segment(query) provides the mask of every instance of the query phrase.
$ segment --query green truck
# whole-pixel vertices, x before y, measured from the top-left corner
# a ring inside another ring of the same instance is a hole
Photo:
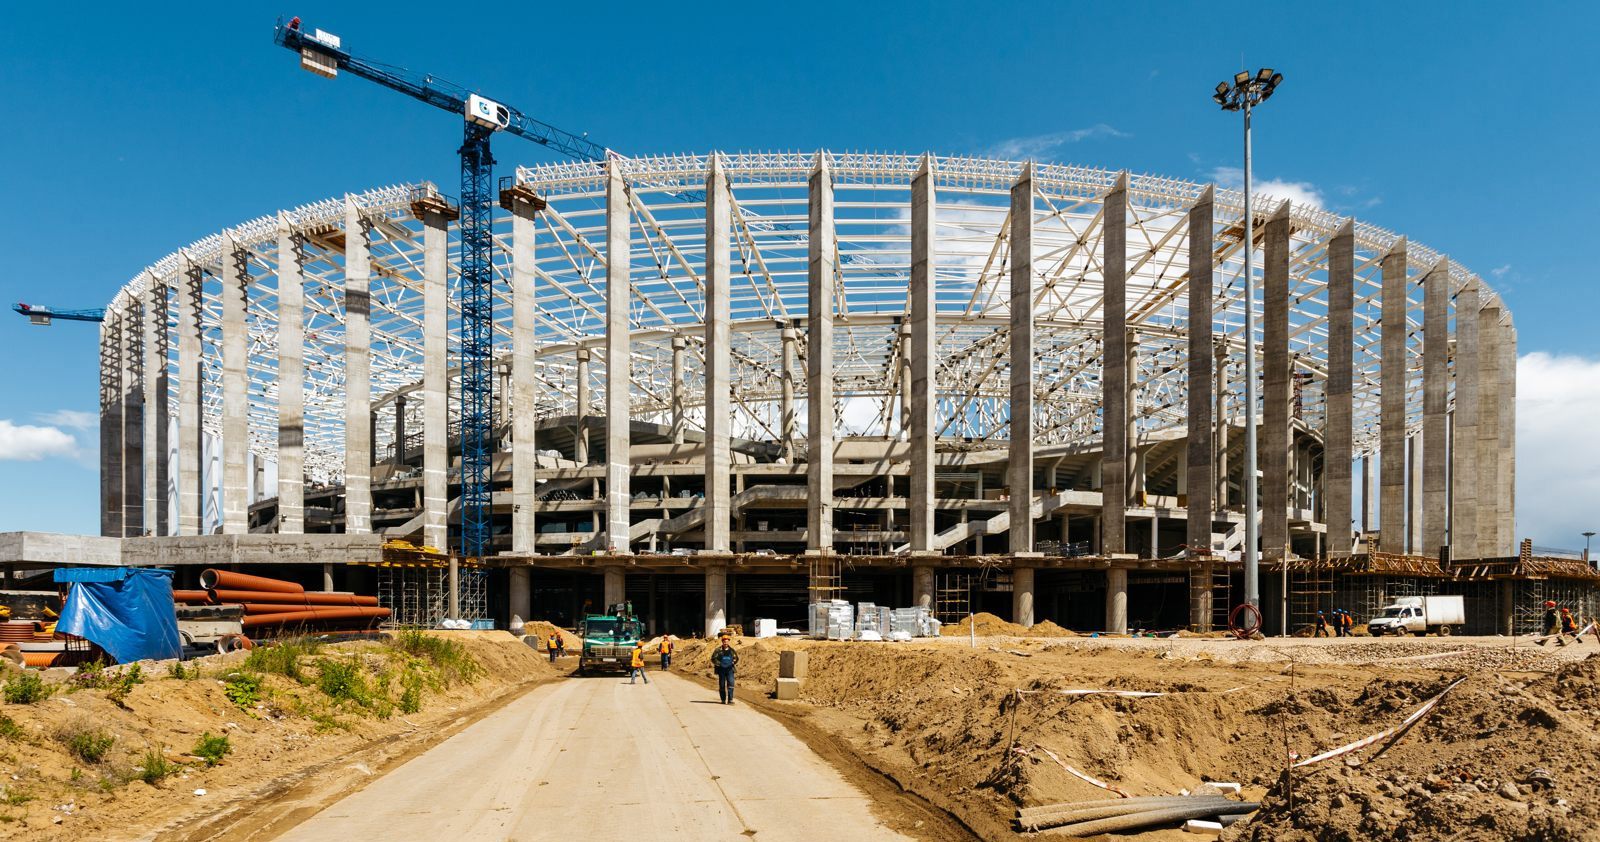
[[[643,625],[625,604],[612,607],[611,613],[586,615],[579,623],[577,631],[582,641],[578,674],[583,675],[595,671],[614,671],[627,672],[631,666],[632,652],[643,633]]]

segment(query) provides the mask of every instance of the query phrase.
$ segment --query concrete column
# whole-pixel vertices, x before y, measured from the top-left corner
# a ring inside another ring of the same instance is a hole
[[[345,534],[367,534],[371,532],[372,497],[371,492],[372,443],[370,424],[371,400],[370,388],[371,366],[370,337],[370,221],[366,219],[352,197],[347,196],[345,202],[345,280],[344,284],[345,342]]]
[[[1026,628],[1031,628],[1035,623],[1034,609],[1035,599],[1035,570],[1030,567],[1014,567],[1012,572],[1013,590],[1013,622]]]
[[[511,408],[512,459],[512,553],[519,555],[536,555],[536,487],[537,474],[535,349],[537,345],[536,279],[535,255],[537,215],[543,204],[525,190],[507,190],[503,203],[509,205],[512,221],[512,291],[513,329],[511,360],[511,383],[508,392]],[[516,586],[519,581],[524,594],[522,603],[527,603],[527,568],[513,568],[513,603],[516,599]]]
[[[726,604],[727,598],[727,565],[712,565],[705,568],[705,589],[704,636],[708,639],[714,640],[716,636],[727,624]]]
[[[1108,568],[1107,573],[1106,613],[1106,632],[1126,635],[1128,629],[1127,604],[1128,571],[1123,568]]]
[[[1451,448],[1450,491],[1451,507],[1450,543],[1452,560],[1483,558],[1479,528],[1479,493],[1480,483],[1478,461],[1481,382],[1479,318],[1480,298],[1478,281],[1472,279],[1461,289],[1456,298],[1455,313],[1456,338],[1454,371],[1455,391],[1454,421]]]
[[[1127,326],[1126,253],[1127,176],[1125,172],[1118,175],[1115,188],[1104,198],[1103,209],[1104,222],[1102,270],[1104,275],[1102,378],[1102,439],[1103,443],[1102,476],[1103,515],[1102,531],[1103,555],[1118,555],[1127,553],[1126,509],[1129,497],[1129,432],[1132,416],[1130,404],[1129,337]]]
[[[837,245],[835,228],[832,177],[825,153],[818,153],[808,184],[808,419],[807,476],[810,489],[807,514],[807,553],[831,553],[833,549],[834,496],[834,452],[833,321],[836,280],[835,263]]]
[[[1207,562],[1190,569],[1191,580],[1198,580],[1197,584],[1191,584],[1190,626],[1192,630],[1199,632],[1211,632],[1214,613],[1214,600],[1213,581],[1214,569],[1211,563]]]
[[[169,531],[168,496],[168,426],[169,416],[168,349],[168,286],[152,271],[147,271],[144,304],[143,372],[143,451],[144,533],[164,537]]]
[[[1402,237],[1382,260],[1380,402],[1381,455],[1379,483],[1379,509],[1380,549],[1385,552],[1403,553],[1406,545],[1406,450],[1407,334],[1408,294],[1406,240]]]
[[[1449,354],[1449,265],[1447,259],[1441,259],[1424,277],[1423,410],[1422,516],[1420,542],[1416,551],[1435,558],[1450,539],[1447,520],[1449,497],[1447,485],[1448,470]]]
[[[686,424],[685,363],[686,339],[679,335],[674,335],[671,340],[671,363],[672,369],[671,402],[672,411],[671,420],[671,436],[673,444],[683,444],[685,440]]]
[[[1406,536],[1406,551],[1412,553],[1421,553],[1423,536],[1422,532],[1423,486],[1423,469],[1426,445],[1422,433],[1415,433],[1407,439],[1408,453],[1407,469],[1408,473],[1406,503],[1407,507]]]
[[[527,620],[531,618],[532,609],[531,604],[531,572],[529,568],[520,566],[509,569],[508,574],[508,614]]]
[[[249,278],[247,252],[237,242],[232,232],[224,232],[221,276],[222,344],[222,530],[224,534],[237,535],[248,532],[248,353],[247,315]]]
[[[448,563],[448,570],[447,587],[448,599],[447,606],[448,616],[453,619],[460,619],[461,615],[460,604],[460,579],[459,558],[455,555],[450,555]]]
[[[731,382],[730,377],[731,348],[729,259],[731,219],[730,200],[726,176],[721,167],[719,155],[713,154],[710,159],[706,186],[705,331],[705,409],[706,453],[704,465],[705,499],[705,548],[708,552],[725,553],[730,551]]]
[[[1215,350],[1215,371],[1216,385],[1214,394],[1216,431],[1214,443],[1216,457],[1214,510],[1218,512],[1226,511],[1231,503],[1229,484],[1230,469],[1229,465],[1230,417],[1227,405],[1229,352],[1226,343],[1218,343]]]
[[[1360,528],[1363,534],[1370,533],[1377,509],[1377,505],[1375,496],[1374,469],[1374,455],[1369,452],[1362,458],[1362,508],[1360,514]]]
[[[397,470],[404,465],[405,455],[405,442],[407,435],[406,415],[408,402],[405,395],[396,395],[393,401],[392,434],[393,443],[391,462]]]
[[[629,553],[631,462],[630,458],[631,324],[628,311],[631,300],[631,215],[627,186],[615,162],[607,165],[606,188],[607,264],[606,291],[606,436],[607,552]]]
[[[624,568],[620,566],[608,566],[603,569],[603,593],[605,605],[608,611],[613,605],[626,601],[626,576]]]
[[[1500,423],[1503,386],[1499,376],[1502,337],[1500,300],[1491,297],[1477,314],[1479,346],[1476,371],[1466,372],[1464,367],[1458,369],[1479,382],[1478,409],[1476,426],[1476,474],[1472,475],[1479,498],[1477,532],[1481,557],[1492,558],[1510,556],[1509,537],[1500,533],[1499,469],[1500,465]],[[1464,475],[1456,487],[1468,480]]]
[[[1200,552],[1209,553],[1214,501],[1216,459],[1213,432],[1214,377],[1213,310],[1214,188],[1208,185],[1188,214],[1189,233],[1187,322],[1188,330],[1188,428],[1185,481],[1181,489],[1186,497],[1186,539],[1190,555]]]
[[[122,428],[120,457],[123,482],[121,537],[136,537],[142,533],[144,524],[143,453],[144,448],[143,399],[144,362],[142,338],[143,302],[139,297],[130,297],[120,319],[121,349],[120,395]]]
[[[303,237],[295,232],[287,215],[280,213],[277,235],[278,361],[278,531],[282,534],[300,534],[304,532],[304,266],[306,257]]]
[[[791,464],[795,462],[798,427],[795,403],[795,388],[797,364],[797,345],[798,333],[790,322],[781,329],[782,357],[780,411],[781,434],[780,453],[785,462]]]
[[[325,562],[322,566],[322,592],[333,592],[335,588],[334,575],[334,564]]]
[[[1324,462],[1325,520],[1331,559],[1349,557],[1352,545],[1353,383],[1354,236],[1352,220],[1346,220],[1330,239],[1328,247],[1328,371],[1324,436],[1325,457]]]
[[[575,460],[581,465],[589,465],[589,439],[588,420],[590,409],[590,371],[591,351],[587,348],[578,348],[575,353],[575,396],[576,405]]]
[[[935,583],[935,572],[932,566],[913,566],[912,573],[913,594],[912,598],[913,606],[920,606],[933,609]]]
[[[121,379],[122,373],[122,312],[111,307],[99,327],[100,387],[99,394],[100,416],[99,436],[100,442],[99,452],[101,495],[101,536],[120,538],[123,534],[123,496],[124,492],[122,451],[123,407]]]
[[[1497,534],[1502,544],[1502,554],[1508,556],[1515,554],[1519,536],[1516,532],[1515,511],[1517,336],[1511,311],[1505,308],[1501,333],[1498,378],[1500,386],[1499,442],[1497,479],[1498,483],[1499,519]]]
[[[204,521],[202,477],[202,356],[201,311],[203,284],[203,273],[185,256],[179,255],[179,284],[177,296],[179,357],[178,363],[179,397],[178,447],[177,452],[179,535],[200,535]]]
[[[1033,307],[1033,207],[1034,189],[1032,165],[1027,163],[1010,192],[1010,383],[1010,428],[1007,476],[1010,520],[1008,544],[1011,553],[1031,553],[1034,549],[1034,532],[1031,505],[1033,494],[1033,348],[1034,330]]]
[[[1293,442],[1290,425],[1291,395],[1291,369],[1288,344],[1290,219],[1290,202],[1283,201],[1264,226],[1263,289],[1263,422],[1261,431],[1262,497],[1261,557],[1266,560],[1284,559],[1289,553],[1288,508],[1290,504],[1290,477],[1289,452]]]
[[[424,350],[423,373],[423,539],[424,545],[448,551],[449,456],[448,443],[448,372],[450,365],[448,342],[449,316],[447,304],[448,292],[448,225],[454,214],[441,202],[422,212],[423,236],[423,320]]]
[[[913,180],[910,213],[911,236],[910,275],[910,340],[906,347],[910,368],[910,485],[908,501],[909,548],[912,553],[933,551],[935,470],[936,344],[936,294],[935,271],[936,237],[936,196],[930,156],[925,155]]]

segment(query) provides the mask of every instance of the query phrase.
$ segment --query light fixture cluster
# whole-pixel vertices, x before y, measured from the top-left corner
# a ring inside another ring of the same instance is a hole
[[[1217,83],[1213,97],[1214,101],[1225,110],[1234,111],[1258,105],[1269,98],[1283,79],[1283,74],[1275,72],[1272,68],[1262,68],[1252,77],[1247,71],[1241,71],[1233,77],[1232,84],[1226,81]]]

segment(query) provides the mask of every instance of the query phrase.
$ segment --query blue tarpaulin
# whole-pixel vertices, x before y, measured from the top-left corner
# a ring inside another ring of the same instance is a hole
[[[178,658],[181,653],[172,589],[172,572],[166,570],[122,568],[64,568],[55,570],[55,582],[72,584],[56,627],[57,631],[82,637],[98,645],[120,663],[149,659]]]

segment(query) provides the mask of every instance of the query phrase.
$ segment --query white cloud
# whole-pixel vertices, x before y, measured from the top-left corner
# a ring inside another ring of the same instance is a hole
[[[1256,195],[1270,196],[1279,199],[1288,199],[1299,205],[1320,209],[1326,207],[1323,192],[1311,183],[1257,178],[1252,182],[1252,192]],[[1221,187],[1233,189],[1241,189],[1243,185],[1243,169],[1236,167],[1218,167],[1211,170],[1210,177]]]
[[[1502,278],[1512,270],[1512,264],[1506,264],[1489,271],[1495,278]]]
[[[58,456],[73,457],[78,451],[77,443],[72,435],[54,426],[17,425],[8,419],[0,419],[0,460],[35,461]]]
[[[991,146],[987,152],[990,156],[1010,160],[1030,159],[1065,145],[1095,138],[1125,138],[1131,136],[1107,124],[1101,123],[1089,127],[1053,133],[1006,139]]]
[[[1582,531],[1600,530],[1600,426],[1593,421],[1600,416],[1600,359],[1535,352],[1519,357],[1517,379],[1517,538],[1532,538],[1536,544],[1549,547],[1582,548]]]
[[[97,428],[98,420],[96,413],[64,409],[45,413],[35,413],[35,419],[54,426],[71,428],[76,430],[85,431]]]

